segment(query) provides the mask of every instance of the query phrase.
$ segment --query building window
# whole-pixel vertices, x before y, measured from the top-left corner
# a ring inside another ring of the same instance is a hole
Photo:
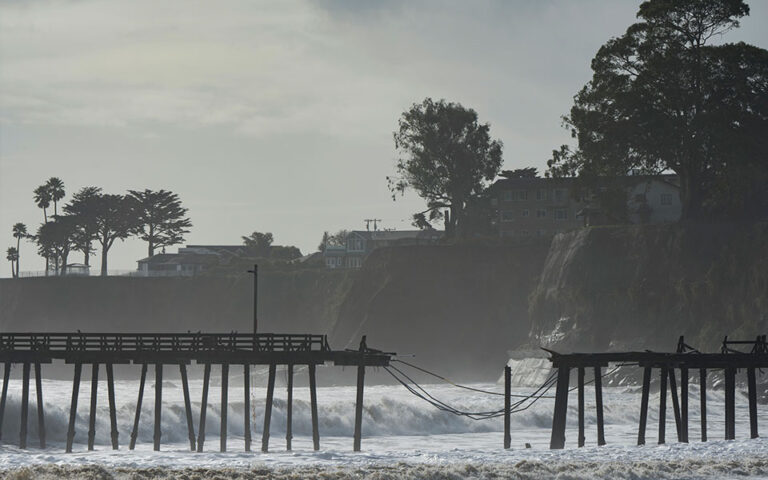
[[[505,201],[512,201],[513,197],[513,192],[511,191],[504,191],[502,196],[502,200]]]
[[[349,251],[362,251],[364,250],[363,245],[363,239],[362,239],[358,237],[349,237],[347,240],[347,247]]]
[[[538,230],[537,231],[537,235],[540,237],[542,237],[546,235],[546,230],[540,229]]]
[[[504,211],[502,211],[501,216],[502,223],[503,222],[509,222],[514,221],[514,216],[512,211],[508,210]]]
[[[661,205],[672,205],[672,194],[664,193],[665,194],[661,194]]]
[[[555,209],[554,215],[556,220],[567,220],[568,216],[568,212],[567,209],[563,208],[557,208],[559,209]]]
[[[542,189],[538,189],[536,193],[536,200],[539,201],[545,201],[547,197],[547,195],[546,190]]]
[[[537,209],[536,216],[538,218],[544,218],[547,216],[547,212],[546,209]]]
[[[525,218],[529,217],[529,211],[528,209],[524,209],[522,212],[522,217],[526,217]]]
[[[528,199],[528,191],[526,190],[521,190],[517,192],[518,194],[517,200],[524,201]]]
[[[554,191],[555,201],[560,202],[562,202],[564,198],[564,190],[561,189],[557,189]]]

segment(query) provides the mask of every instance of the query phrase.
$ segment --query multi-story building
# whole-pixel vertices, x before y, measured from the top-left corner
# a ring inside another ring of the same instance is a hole
[[[436,243],[443,235],[444,231],[432,230],[410,230],[406,231],[388,230],[377,230],[373,231],[365,230],[363,231],[350,231],[347,235],[343,245],[326,245],[323,252],[324,262],[328,268],[360,268],[368,255],[375,249],[388,246],[411,245],[426,245]]]

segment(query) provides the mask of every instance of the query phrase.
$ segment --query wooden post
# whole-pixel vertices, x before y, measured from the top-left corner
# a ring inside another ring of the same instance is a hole
[[[66,453],[72,453],[73,442],[75,434],[75,428],[76,414],[80,381],[82,368],[82,363],[76,363],[74,367],[73,389],[72,392],[70,414],[67,437]]]
[[[689,440],[688,435],[688,429],[689,425],[688,416],[689,410],[688,406],[689,396],[689,373],[688,368],[681,368],[680,400],[681,412],[681,442],[688,443]]]
[[[594,377],[596,400],[596,412],[597,426],[598,446],[606,445],[604,427],[603,401],[602,390],[602,376],[601,367],[594,367]]]
[[[570,371],[569,367],[561,366],[558,369],[556,393],[552,429],[550,447],[552,449],[560,449],[564,448],[565,442],[565,432],[567,408],[568,391]]]
[[[2,437],[2,428],[7,397],[7,393],[11,366],[10,362],[5,362],[3,382],[2,392],[0,395],[0,440]]]
[[[652,371],[652,367],[645,367],[644,370],[642,390],[641,404],[640,419],[639,423],[638,440],[637,445],[645,445],[645,440],[647,421],[649,395],[650,383]]]
[[[286,451],[292,451],[292,412],[293,390],[293,381],[294,367],[292,363],[287,366],[287,392],[286,415],[287,413],[286,422]]]
[[[504,448],[508,450],[511,446],[511,367],[505,365],[504,372]]]
[[[364,389],[365,367],[365,350],[367,349],[366,342],[366,336],[363,334],[360,345],[360,354],[359,363],[357,371],[357,388],[355,413],[354,436],[354,442],[353,451],[358,452],[361,448],[362,421]]]
[[[250,404],[250,367],[248,364],[244,364],[243,368],[244,372],[244,434],[245,452],[251,452],[251,443]]]
[[[109,404],[110,426],[111,441],[113,450],[117,450],[119,448],[118,437],[118,432],[116,414],[116,406],[115,397],[114,380],[113,365],[110,363],[106,363],[106,368],[108,387],[108,400]]]
[[[755,367],[747,367],[748,385],[749,412],[750,422],[750,435],[752,439],[759,437],[758,430],[757,405],[756,382]]]
[[[162,389],[163,365],[160,363],[155,363],[155,400],[154,423],[154,434],[153,438],[154,444],[154,451],[159,451],[162,433],[161,429],[162,395]]]
[[[271,416],[272,410],[274,389],[276,370],[276,364],[270,364],[269,369],[269,374],[267,392],[265,409],[264,426],[262,438],[262,446],[261,448],[262,452],[268,452]]]
[[[39,442],[41,450],[46,448],[46,433],[45,424],[44,407],[42,385],[41,364],[38,362],[35,363],[36,390],[38,421]]]
[[[227,415],[228,409],[228,380],[229,364],[223,363],[221,366],[221,413],[220,417],[221,421],[220,428],[220,452],[227,452],[227,431],[228,423]]]
[[[204,375],[202,395],[200,419],[200,424],[198,433],[197,450],[199,453],[203,452],[205,437],[205,428],[207,405],[209,384],[210,378],[211,365],[207,362],[204,367]]]
[[[682,431],[680,409],[678,397],[675,373],[674,367],[668,369],[670,391],[672,399],[673,407],[673,411],[675,419],[677,437],[679,442],[683,441],[682,440]]]
[[[188,430],[188,437],[191,451],[196,451],[195,442],[195,437],[191,407],[190,395],[189,392],[187,371],[185,363],[179,363],[185,406],[186,419]]]
[[[89,420],[88,445],[88,451],[94,450],[95,430],[96,410],[97,404],[98,376],[99,364],[95,362],[92,366],[91,393]]]
[[[21,413],[20,436],[20,449],[26,449],[27,445],[28,404],[29,400],[29,387],[30,367],[30,363],[26,362],[23,365],[23,375],[22,394]]]
[[[735,439],[735,368],[729,367],[725,369],[725,440],[731,440]]]
[[[584,447],[585,443],[584,418],[584,382],[585,368],[580,366],[577,370],[578,376],[577,386],[578,394],[578,447]]]
[[[134,450],[137,438],[141,411],[143,399],[143,395],[148,365],[145,362],[142,366],[140,377],[140,382],[136,406],[136,410],[133,428],[130,439],[129,450]]]
[[[700,368],[700,402],[701,442],[707,442],[707,402],[706,398],[707,392],[707,372],[706,368]]]
[[[665,444],[666,414],[667,379],[668,377],[667,367],[661,367],[660,372],[660,383],[659,416],[658,439],[658,444]]]
[[[320,447],[319,438],[318,413],[316,385],[316,364],[309,364],[309,378],[310,394],[311,412],[313,439],[313,450],[318,451]]]

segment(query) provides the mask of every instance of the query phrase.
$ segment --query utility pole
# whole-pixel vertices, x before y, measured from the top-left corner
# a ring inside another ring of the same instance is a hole
[[[247,273],[252,273],[254,277],[253,290],[253,331],[254,335],[257,334],[257,328],[258,322],[257,318],[258,296],[258,265],[254,264],[253,270],[248,270]]]

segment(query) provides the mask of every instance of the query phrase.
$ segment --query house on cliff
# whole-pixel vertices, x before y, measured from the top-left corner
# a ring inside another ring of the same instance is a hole
[[[377,248],[392,246],[415,245],[430,245],[434,244],[443,237],[444,231],[432,230],[375,230],[349,231],[343,245],[326,245],[323,252],[323,257],[326,267],[333,269],[342,268],[360,268],[369,254]]]
[[[178,249],[178,253],[161,253],[138,260],[137,276],[193,276],[201,273],[212,267],[228,263],[233,259],[248,255],[244,245],[188,245]]]
[[[499,237],[544,237],[590,225],[625,223],[662,223],[678,221],[682,210],[679,194],[679,184],[676,175],[664,175],[652,176],[636,175],[617,178],[606,178],[605,185],[595,189],[585,190],[577,185],[575,178],[544,178],[540,177],[504,178],[497,181],[489,188],[491,207],[496,210],[496,223]],[[606,199],[614,201],[613,206]]]

